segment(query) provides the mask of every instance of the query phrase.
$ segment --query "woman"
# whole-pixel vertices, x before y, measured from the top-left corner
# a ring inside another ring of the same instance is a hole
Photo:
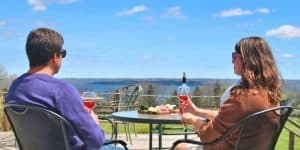
[[[241,118],[249,114],[259,111],[278,106],[279,105],[281,88],[282,83],[280,75],[278,71],[270,48],[266,41],[259,37],[248,37],[240,40],[235,46],[235,52],[232,53],[232,62],[234,65],[234,73],[241,76],[240,84],[231,89],[230,96],[220,108],[218,112],[197,108],[189,98],[187,102],[180,101],[180,106],[183,111],[182,118],[182,122],[186,124],[187,123],[193,124],[200,134],[200,138],[202,142],[211,142],[220,137]],[[233,148],[237,134],[232,134],[226,141],[210,147],[212,149],[233,149]],[[198,116],[210,119],[211,120],[207,123],[202,122]],[[208,147],[204,148],[208,150]]]

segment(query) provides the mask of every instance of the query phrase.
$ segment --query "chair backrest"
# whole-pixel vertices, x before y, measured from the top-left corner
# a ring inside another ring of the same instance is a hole
[[[139,100],[140,97],[143,92],[141,85],[135,84],[130,84],[132,85],[128,85],[124,87],[123,87],[121,91],[122,91],[121,101],[120,101],[118,110],[127,110],[134,109],[135,105]]]
[[[249,149],[257,149],[272,150],[275,148],[277,140],[286,121],[293,110],[292,106],[281,106],[279,107],[271,108],[266,110],[260,111],[249,115],[243,118],[227,131],[223,136],[216,140],[208,143],[200,143],[202,142],[186,139],[188,140],[178,140],[173,143],[173,148],[180,143],[190,143],[200,145],[210,146],[218,144],[225,142],[233,147],[229,149],[242,149],[240,150]],[[231,143],[231,141],[235,141],[235,143]]]
[[[235,129],[233,128],[231,132],[233,133],[235,132],[239,132],[238,137],[235,144],[235,149],[275,149],[276,143],[283,127],[288,117],[291,113],[293,109],[292,107],[288,106],[280,106],[282,107],[278,107],[265,110],[255,113],[252,114],[246,117],[245,117],[236,124]]]
[[[280,102],[280,106],[292,106],[293,102],[293,100],[289,98],[285,99],[282,99]]]
[[[31,105],[25,104],[8,104],[4,106],[4,110],[10,122],[12,127],[18,143],[21,150],[70,150],[71,148],[68,141],[67,134],[71,130],[75,131],[71,124],[61,116],[58,114],[49,110],[39,107]]]

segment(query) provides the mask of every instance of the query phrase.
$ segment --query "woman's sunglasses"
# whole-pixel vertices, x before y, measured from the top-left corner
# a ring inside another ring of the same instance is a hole
[[[240,53],[236,52],[232,52],[232,59],[239,58],[241,58],[242,57]]]

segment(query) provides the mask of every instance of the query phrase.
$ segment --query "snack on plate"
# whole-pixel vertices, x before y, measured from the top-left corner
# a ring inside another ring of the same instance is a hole
[[[140,113],[155,114],[164,114],[179,113],[179,110],[176,105],[173,105],[167,104],[165,105],[161,105],[153,107],[151,107],[153,106],[149,107],[146,105],[140,105],[140,109],[137,111]]]

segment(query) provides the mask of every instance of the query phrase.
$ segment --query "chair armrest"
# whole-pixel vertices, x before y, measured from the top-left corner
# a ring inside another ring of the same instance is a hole
[[[176,140],[173,144],[171,150],[174,150],[177,145],[181,143],[186,143],[198,145],[203,145],[204,143],[199,142],[201,141],[197,141],[189,139],[178,139],[180,140]]]
[[[98,117],[98,119],[103,120],[107,120],[110,124],[114,126],[114,124],[113,119],[106,117]]]
[[[111,124],[112,128],[111,140],[112,139],[113,139],[114,134],[116,139],[117,138],[116,133],[117,135],[117,128],[115,124],[113,119],[105,117],[98,117],[98,119],[102,120],[106,120],[107,121]]]
[[[102,145],[104,146],[105,145],[116,144],[120,144],[125,148],[123,149],[128,150],[127,145],[127,143],[122,140],[107,140],[109,141],[104,141],[106,142]]]

